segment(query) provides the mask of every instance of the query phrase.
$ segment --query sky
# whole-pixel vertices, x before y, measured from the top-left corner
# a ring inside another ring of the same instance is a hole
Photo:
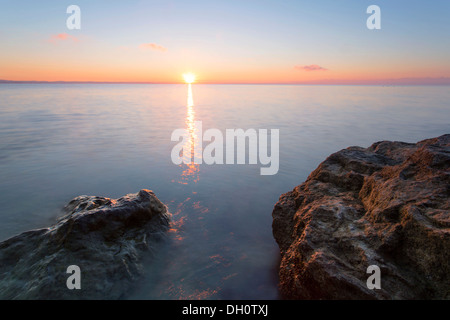
[[[20,81],[80,81],[177,83],[182,81],[182,73],[195,72],[198,83],[301,83],[324,84],[371,84],[375,83],[450,84],[450,0],[421,1],[411,0],[362,0],[272,1],[260,0],[158,1],[48,0],[38,1],[0,0],[0,79]],[[71,5],[78,5],[81,10],[81,30],[69,30],[66,25],[67,9]],[[369,5],[378,5],[381,10],[381,30],[369,30],[365,24],[370,15],[366,12]]]

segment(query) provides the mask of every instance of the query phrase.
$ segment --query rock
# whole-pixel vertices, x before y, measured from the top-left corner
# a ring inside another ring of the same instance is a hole
[[[280,248],[282,258],[279,271],[280,289],[284,298],[291,299],[450,299],[450,134],[426,140],[414,144],[384,141],[373,144],[370,148],[350,147],[331,155],[313,171],[304,183],[281,196],[273,211],[273,234]],[[366,283],[369,276],[366,269],[371,265],[378,265],[381,271],[381,289],[369,290]]]
[[[168,228],[169,214],[167,208],[155,195],[152,191],[142,190],[138,193],[125,196],[119,199],[87,196],[76,197],[64,209],[65,215],[49,228],[26,232],[0,243],[0,299],[122,299],[143,273],[142,258],[152,255],[152,250],[163,237]],[[78,265],[81,270],[81,290],[69,290],[66,285],[66,281],[72,275],[65,272],[70,265]]]

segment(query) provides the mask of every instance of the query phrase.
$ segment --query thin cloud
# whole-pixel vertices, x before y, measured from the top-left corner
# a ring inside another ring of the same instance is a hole
[[[77,37],[70,35],[66,33],[59,33],[61,34],[52,35],[48,41],[52,43],[56,43],[62,41],[69,41],[78,42],[79,40]]]
[[[160,45],[153,43],[145,43],[138,46],[142,49],[147,49],[151,50],[164,52],[168,49]]]
[[[299,70],[310,71],[325,71],[329,70],[318,65],[312,64],[314,65],[298,66],[300,65],[295,66],[295,69]]]

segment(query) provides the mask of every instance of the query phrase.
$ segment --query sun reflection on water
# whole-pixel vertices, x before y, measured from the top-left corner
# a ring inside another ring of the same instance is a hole
[[[218,251],[209,249],[208,245],[210,234],[207,216],[211,214],[212,209],[206,206],[196,190],[199,186],[199,164],[197,160],[202,158],[201,150],[196,144],[201,134],[201,128],[196,127],[196,115],[194,103],[192,84],[187,81],[187,96],[185,126],[188,136],[184,138],[182,153],[183,163],[179,165],[183,170],[176,182],[187,186],[182,188],[187,192],[185,200],[181,202],[174,200],[171,225],[169,232],[171,239],[171,251],[175,256],[170,258],[164,267],[165,272],[180,274],[177,278],[163,283],[160,290],[160,297],[169,297],[172,299],[195,300],[211,299],[220,293],[223,282],[234,276],[228,274],[221,279],[218,284],[212,284],[204,280],[212,275],[230,266],[229,259],[224,259]],[[197,248],[199,242],[204,244],[209,254],[192,256],[193,248]],[[183,268],[186,263],[190,263],[191,259],[195,259],[198,269],[191,273],[184,273]]]
[[[188,84],[187,105],[187,110],[186,123],[189,135],[189,139],[183,149],[184,150],[190,150],[190,153],[186,154],[183,154],[184,163],[180,165],[184,169],[181,175],[181,180],[178,182],[182,184],[187,184],[191,181],[195,183],[199,182],[199,164],[194,163],[193,159],[200,158],[202,154],[196,154],[195,143],[198,137],[195,126],[195,116],[194,103],[192,89],[192,84],[190,83]]]

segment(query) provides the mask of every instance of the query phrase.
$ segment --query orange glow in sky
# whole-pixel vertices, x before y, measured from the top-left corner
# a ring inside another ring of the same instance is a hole
[[[67,18],[66,7],[49,0],[23,4],[19,1],[6,2],[0,11],[0,80],[35,81],[184,83],[215,83],[362,84],[387,80],[450,84],[450,47],[447,40],[450,29],[448,17],[450,2],[437,2],[430,6],[406,6],[397,1],[377,0],[384,16],[380,30],[369,30],[366,25],[367,12],[358,0],[313,2],[292,1],[281,4],[276,1],[264,3],[220,1],[212,4],[203,0],[163,2],[156,1],[140,2],[109,2],[101,0],[81,4],[81,30],[69,30],[64,22]],[[185,70],[195,70],[198,76],[186,73],[180,78]]]

